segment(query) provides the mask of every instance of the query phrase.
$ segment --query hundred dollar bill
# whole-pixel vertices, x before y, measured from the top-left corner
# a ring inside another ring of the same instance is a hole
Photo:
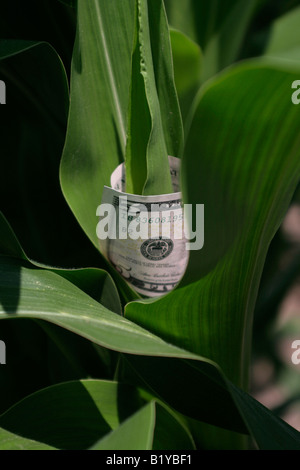
[[[188,260],[188,252],[186,248],[186,240],[184,228],[184,217],[181,193],[179,189],[179,174],[180,160],[169,156],[170,169],[174,191],[174,193],[155,196],[142,196],[125,193],[125,171],[124,164],[119,165],[111,176],[111,187],[105,186],[103,192],[101,204],[96,212],[99,217],[97,232],[102,253],[114,267],[126,280],[135,291],[147,297],[153,297],[165,294],[174,289],[184,274]]]

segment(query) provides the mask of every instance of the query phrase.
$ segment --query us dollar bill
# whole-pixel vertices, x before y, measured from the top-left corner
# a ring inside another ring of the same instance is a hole
[[[186,249],[186,240],[184,226],[184,216],[181,192],[179,190],[179,180],[180,160],[169,156],[170,170],[174,193],[154,196],[142,196],[125,193],[125,171],[124,164],[119,165],[111,176],[111,187],[104,186],[101,205],[98,209],[99,221],[97,227],[97,232],[101,251],[111,264],[136,292],[147,297],[154,297],[166,294],[175,288],[181,279],[186,269],[189,253]]]

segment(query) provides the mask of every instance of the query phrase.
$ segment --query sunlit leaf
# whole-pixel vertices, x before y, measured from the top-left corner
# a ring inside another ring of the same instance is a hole
[[[216,364],[210,361],[173,346],[135,324],[108,310],[61,276],[47,270],[21,266],[17,260],[4,257],[1,260],[0,285],[1,319],[34,318],[55,324],[109,349],[125,353],[130,365],[138,376],[138,381],[151,389],[168,404],[183,414],[207,422],[244,433],[251,432],[255,438],[256,429],[248,419],[247,412],[247,394],[243,397],[245,413],[242,418],[240,413],[241,405],[237,409],[235,392]],[[289,426],[272,416],[272,427],[278,420],[278,433],[289,434]],[[169,390],[177,390],[176,395]],[[262,422],[266,419],[262,413]],[[134,386],[137,381],[133,379]]]
[[[169,31],[163,3],[161,0],[153,1],[136,1],[136,22],[134,48],[132,60],[132,70],[130,96],[129,128],[127,137],[126,156],[126,191],[132,193],[153,195],[173,192],[169,167],[168,155],[181,157],[183,142],[183,132],[181,118],[174,81],[174,76]]]
[[[4,429],[0,429],[0,449],[3,450],[56,450],[55,447],[49,446],[43,443],[39,442],[19,436]]]
[[[230,69],[209,83],[198,96],[193,119],[187,139],[182,170],[182,189],[185,203],[205,204],[205,240],[203,249],[191,251],[189,265],[179,289],[156,301],[140,301],[128,304],[125,314],[130,319],[178,346],[215,360],[233,382],[244,387],[248,381],[248,368],[251,343],[252,319],[261,273],[269,245],[287,210],[300,176],[299,139],[300,114],[291,101],[290,85],[298,75],[296,70],[281,63],[249,62]]]
[[[124,422],[116,429],[104,437],[92,447],[92,450],[152,450],[153,437],[155,425],[155,403],[150,403],[138,411]]]
[[[128,107],[131,63],[131,51],[133,42],[134,20],[134,0],[125,1],[119,0],[111,2],[96,0],[89,2],[78,0],[78,26],[72,62],[70,107],[67,134],[61,165],[60,177],[63,193],[75,216],[95,246],[99,247],[96,231],[96,210],[101,201],[103,186],[110,185],[110,177],[115,168],[124,160],[127,124],[126,119]],[[122,27],[111,29],[112,24],[125,25]]]

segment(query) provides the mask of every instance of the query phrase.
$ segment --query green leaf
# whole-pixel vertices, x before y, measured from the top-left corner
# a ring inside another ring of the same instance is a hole
[[[127,305],[125,316],[173,344],[213,360],[218,363],[228,378],[242,387],[247,387],[252,327],[252,317],[262,270],[269,245],[287,210],[300,176],[299,134],[300,116],[297,107],[292,105],[290,86],[299,73],[293,66],[287,67],[283,63],[255,62],[250,61],[231,68],[207,84],[198,96],[182,162],[182,186],[184,202],[192,204],[205,204],[205,240],[203,249],[191,251],[187,270],[179,288],[156,301],[138,301]]]
[[[188,429],[174,412],[158,403],[156,403],[156,421],[154,433],[153,446],[153,450],[191,450],[196,448],[192,438],[191,434]]]
[[[0,426],[11,433],[46,444],[59,449],[85,449],[89,447],[98,439],[119,426],[121,422],[137,410],[140,403],[138,395],[132,387],[114,382],[95,380],[79,380],[60,384],[45,388],[23,399],[0,416]],[[7,441],[0,441],[0,448],[7,445]],[[18,439],[11,441],[12,446],[16,445]]]
[[[100,246],[96,231],[97,220],[96,210],[101,202],[104,185],[110,185],[110,176],[119,163],[124,162],[131,69],[131,58],[134,30],[134,0],[108,2],[101,0],[87,2],[80,0],[78,4],[78,25],[72,64],[70,107],[66,140],[61,163],[60,174],[61,187],[65,198],[82,228],[99,251]],[[117,281],[119,290],[124,298],[128,301],[139,297],[128,286],[120,275],[113,270],[102,257],[102,262]],[[112,35],[112,25],[117,26]],[[117,25],[127,25],[122,28]]]
[[[119,295],[115,284],[110,275],[106,271],[94,268],[73,269],[73,270],[56,269],[52,268],[51,270],[66,279],[107,308],[121,315],[122,310]]]
[[[0,213],[0,230],[1,234],[0,245],[0,254],[11,256],[27,261],[36,267],[45,268],[65,278],[103,305],[115,312],[121,314],[121,304],[117,289],[111,277],[106,271],[95,268],[85,268],[69,269],[57,268],[45,265],[29,259],[24,252],[10,225],[1,212]]]
[[[103,186],[110,185],[110,175],[120,162],[124,161],[126,141],[127,119],[131,73],[131,56],[134,33],[134,0],[108,2],[101,0],[87,2],[80,0],[78,4],[78,26],[72,64],[70,109],[66,141],[62,159],[60,176],[62,189],[65,197],[80,224],[96,247],[99,248],[95,227],[96,223],[96,209],[101,202]],[[158,123],[152,129],[148,151],[151,156],[148,170],[149,176],[149,184],[156,184],[153,174],[157,172],[155,168],[151,169],[158,157],[156,152],[164,142],[161,130],[161,111],[169,107],[167,99],[171,100],[173,115],[163,113],[163,127],[168,135],[167,140],[173,152],[182,145],[182,129],[171,69],[171,54],[167,27],[162,4],[158,10],[159,18],[152,14],[149,21],[159,23],[164,32],[160,39],[155,36],[152,40],[151,47],[143,38],[142,45],[144,58],[147,62],[145,74],[146,89],[153,120]],[[143,4],[141,20],[146,29],[148,23],[145,4]],[[160,71],[156,73],[156,82],[151,72],[152,54],[154,66]],[[163,46],[167,52],[161,56],[159,52]],[[148,185],[147,193],[157,191]],[[170,93],[165,92],[168,83]],[[156,92],[161,100],[159,104]],[[163,62],[167,68],[160,66]]]
[[[189,417],[201,421],[201,427],[205,422],[221,427],[220,432],[215,436],[224,436],[224,429],[230,429],[237,433],[233,440],[233,448],[237,450],[236,446],[243,442],[248,431],[260,450],[282,449],[295,449],[300,450],[300,433],[278,417],[259,402],[226,379],[222,382],[222,378],[217,371],[210,368],[209,362],[177,361],[166,358],[142,358],[138,356],[128,356],[126,359],[137,375],[131,379],[132,383],[142,385],[172,407]],[[231,399],[239,411],[240,415],[233,411]],[[220,444],[217,442],[210,442],[219,448]],[[231,416],[231,426],[228,428],[228,420]]]
[[[58,381],[69,380],[91,376],[109,378],[113,377],[116,364],[116,353],[102,348],[68,331],[45,322],[29,319],[22,319],[18,321],[9,322],[1,325],[1,337],[14,353],[10,356],[9,365],[0,370],[2,384],[0,401],[2,410],[27,394],[39,388]],[[96,268],[64,270],[50,267],[46,267],[50,270],[67,279],[88,295],[106,307],[119,314],[121,313],[120,299],[115,285],[108,273]],[[19,263],[25,260],[31,264],[31,268],[44,266],[32,261],[27,258],[11,228],[2,214],[0,212],[0,230],[1,234],[0,247],[0,252],[5,255],[21,259],[15,263]],[[18,299],[18,288],[16,284],[16,299]],[[15,368],[19,369],[19,374],[14,374]],[[30,336],[31,342],[26,341]]]
[[[145,388],[173,409],[178,411],[188,417],[246,434],[248,433],[247,428],[236,409],[234,399],[228,392],[226,381],[218,367],[205,358],[201,358],[199,362],[184,359],[179,360],[169,357],[147,357],[136,355],[125,355],[121,380],[126,380],[135,385]]]
[[[153,402],[146,405],[140,410],[139,410],[125,421],[116,429],[104,437],[91,448],[91,450],[152,450],[153,437],[155,425],[155,403]]]
[[[151,132],[152,122],[149,106],[146,93],[144,78],[141,71],[142,63],[139,38],[139,21],[138,4],[136,0],[135,15],[135,28],[133,49],[132,56],[130,95],[128,117],[128,125],[126,143],[125,165],[126,177],[126,192],[133,194],[143,194],[143,190],[147,177],[147,161],[146,156],[149,137]]]
[[[110,177],[115,168],[124,161],[127,123],[126,119],[129,101],[129,94],[131,59],[131,50],[133,42],[134,22],[134,0],[116,0],[112,2],[97,0],[90,2],[78,0],[78,26],[72,61],[70,107],[67,134],[61,164],[60,176],[63,193],[75,216],[94,245],[99,248],[96,232],[96,210],[101,201],[103,186],[110,185]]]
[[[151,46],[156,86],[160,109],[162,122],[168,155],[176,157],[181,157],[183,151],[184,139],[182,121],[175,82],[171,42],[170,32],[163,0],[148,0],[149,28],[150,28]]]
[[[150,402],[126,420],[117,428],[104,437],[91,448],[93,450],[172,450],[195,449],[190,436],[177,419],[170,414],[164,407],[153,401]]]
[[[1,318],[18,318],[22,317],[39,319],[49,321],[72,331],[105,347],[115,350],[129,353],[162,354],[177,354],[181,352],[178,348],[167,345],[164,341],[129,321],[112,312],[57,273],[45,269],[41,269],[28,265],[21,265],[19,261],[5,257],[0,257],[0,288]]]
[[[174,81],[174,75],[169,33],[163,2],[159,0],[151,2],[137,0],[136,5],[136,20],[135,37],[132,60],[129,120],[126,151],[126,191],[130,193],[154,195],[173,192],[170,175],[168,155],[181,156],[183,141],[183,131],[179,106]]]
[[[272,27],[269,40],[265,51],[265,55],[273,57],[279,57],[283,59],[300,60],[300,35],[298,26],[300,18],[300,7],[297,7],[275,21]]]
[[[97,270],[82,270],[71,273],[27,262],[11,228],[0,220],[4,235],[0,247],[4,254],[0,276],[1,317],[9,324],[29,318],[54,323],[104,347],[125,353],[132,369],[133,381],[139,381],[181,413],[229,429],[252,434],[260,448],[276,448],[299,449],[299,433],[287,425],[232,383],[247,387],[253,312],[261,273],[268,246],[284,215],[299,180],[299,112],[291,103],[291,83],[299,77],[299,68],[289,64],[261,62],[240,64],[205,85],[197,98],[182,165],[183,196],[186,203],[205,203],[205,247],[192,253],[186,275],[178,289],[161,300],[130,303],[126,313],[133,323],[110,311],[116,290],[108,275]],[[13,107],[6,107],[9,119],[2,127],[4,157],[1,163],[1,187],[6,214],[12,226],[17,226],[26,250],[33,258],[65,261],[64,251],[73,234],[57,205],[49,193],[43,174],[57,176],[57,161],[63,142],[67,107],[66,76],[55,51],[44,43],[2,59],[0,73],[4,73]],[[95,236],[95,189],[100,175],[102,183],[110,173],[97,158],[100,149],[101,157],[113,141],[115,153],[108,157],[111,165],[123,161],[125,146],[121,143],[127,123],[128,96],[120,103],[117,95],[123,84],[122,63],[130,75],[130,52],[133,35],[133,14],[124,2],[102,2],[105,19],[95,11],[101,2],[85,2],[81,0],[87,20],[80,22],[74,65],[77,75],[86,74],[84,83],[92,90],[100,77],[104,111],[113,109],[112,114],[91,111],[99,95],[91,93],[91,101],[78,99],[75,109],[85,120],[83,129],[75,118],[74,132],[81,130],[72,142],[65,166],[70,193],[75,194],[74,214],[79,203],[81,225],[97,247]],[[205,50],[205,76],[209,76],[238,57],[239,39],[244,37],[253,4],[236,1],[213,2],[208,5],[197,0],[198,7],[213,14],[199,17],[203,25],[199,34]],[[101,31],[103,69],[94,71],[91,33],[89,45],[79,51],[90,21],[92,25],[91,31]],[[92,160],[89,155],[81,167],[75,157],[89,152],[90,139],[97,136],[95,116],[111,123],[104,130],[105,151],[95,145]],[[111,34],[111,20],[116,15],[126,24],[119,34],[123,41]],[[124,62],[114,63],[115,45],[126,50]],[[58,212],[65,223],[62,237],[57,230]],[[37,157],[49,152],[55,162],[51,174],[48,156],[45,160]],[[83,173],[77,194],[73,186],[79,173]],[[105,293],[97,291],[98,281],[109,286]],[[64,343],[64,335],[58,340],[52,334],[53,343]],[[52,207],[51,218],[44,204],[45,200]],[[120,304],[116,295],[115,311],[120,313]],[[166,413],[162,422],[169,426],[171,422]],[[213,358],[232,381],[227,380]],[[48,66],[53,72],[53,84],[48,73]],[[12,155],[22,156],[20,165]],[[47,253],[52,242],[52,256]],[[219,55],[226,44],[227,52]],[[18,425],[24,420],[15,418]],[[106,25],[99,29],[99,21]],[[42,135],[39,142],[35,134]],[[15,439],[21,439],[22,431]],[[76,249],[81,245],[73,242]],[[11,139],[12,128],[15,138]]]
[[[50,322],[67,329],[99,345],[116,351],[143,356],[142,364],[146,360],[144,356],[164,356],[178,358],[198,359],[198,357],[164,342],[158,337],[108,310],[65,279],[50,271],[20,266],[17,261],[5,257],[1,259],[0,282],[0,318],[33,318]],[[228,426],[237,425],[239,429],[243,426],[235,409],[232,399],[227,393],[224,397],[224,381],[212,363],[205,361],[196,375],[200,386],[200,378],[203,372],[202,382],[206,383],[205,393],[216,397],[221,393],[223,403],[227,401],[225,416],[220,410],[213,414],[211,419]],[[162,363],[163,375],[154,373],[154,375],[163,388],[173,388],[175,379],[178,375],[170,378],[169,373],[173,367],[182,368],[182,377],[186,376],[186,381],[193,380],[194,367],[171,361],[171,365]],[[185,400],[183,392],[179,396],[170,394],[171,403],[188,414],[206,419],[210,419],[207,413],[208,408],[206,404],[203,411],[203,402],[199,402],[196,409],[192,401]],[[148,373],[153,373],[152,363],[157,369],[157,357],[147,367]],[[131,360],[139,363],[140,359],[134,356]],[[169,376],[168,381],[162,380],[164,376]],[[194,393],[199,394],[198,386]]]
[[[0,280],[0,300],[1,304],[0,319],[35,318],[56,324],[104,347],[117,351],[124,352],[131,366],[143,384],[150,388],[167,403],[181,413],[214,424],[246,433],[248,424],[247,401],[245,405],[245,423],[241,417],[240,412],[235,403],[236,394],[217,366],[209,360],[178,348],[114,313],[108,310],[61,276],[46,270],[22,266],[14,259],[3,257],[1,261]],[[278,433],[286,434],[291,429],[275,416],[271,419],[273,428],[277,423]],[[248,425],[250,431],[255,438],[255,426]],[[242,400],[247,400],[247,393]],[[0,419],[0,426],[5,427]],[[14,432],[11,428],[6,429]]]
[[[179,422],[164,408],[153,401],[139,409],[140,401],[134,388],[114,382],[95,380],[83,380],[64,383],[45,388],[23,399],[0,416],[0,450],[46,449],[67,449],[114,450],[154,450],[194,449],[193,444],[189,435]],[[90,445],[98,437],[96,444]]]

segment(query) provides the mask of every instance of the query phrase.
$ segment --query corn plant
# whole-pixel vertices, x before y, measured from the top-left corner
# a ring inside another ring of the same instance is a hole
[[[299,2],[260,0],[71,0],[5,1],[0,21],[0,78],[6,93],[1,112],[0,308],[2,353],[0,403],[0,449],[183,450],[218,449],[300,449],[300,432],[252,396],[250,378],[252,350],[261,331],[252,327],[260,320],[258,307],[266,288],[262,275],[273,262],[270,250],[292,201],[296,200],[300,173],[300,109],[297,105],[297,82],[300,78]],[[127,192],[148,195],[171,193],[168,155],[181,159],[181,191],[184,204],[204,204],[204,247],[190,251],[186,272],[174,290],[151,300],[139,295],[104,257],[96,234],[97,212],[104,186],[110,186],[110,176],[117,166],[125,161]]]

